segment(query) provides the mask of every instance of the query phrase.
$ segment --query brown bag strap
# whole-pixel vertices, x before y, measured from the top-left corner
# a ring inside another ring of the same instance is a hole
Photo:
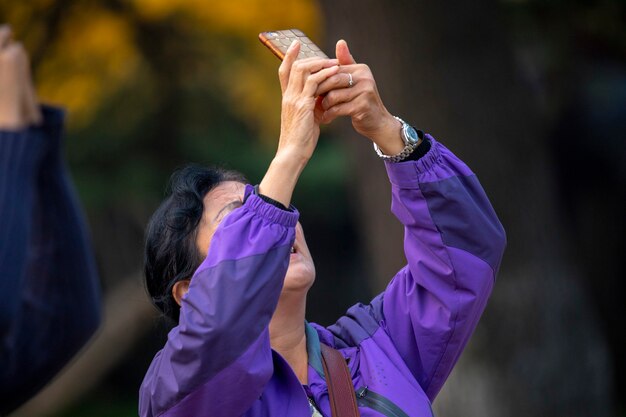
[[[340,352],[322,343],[321,344],[322,363],[327,382],[329,394],[332,417],[359,417],[360,415],[356,400],[356,396],[349,371],[345,360]]]

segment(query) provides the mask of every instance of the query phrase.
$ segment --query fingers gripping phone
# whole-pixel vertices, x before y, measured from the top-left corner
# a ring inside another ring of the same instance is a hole
[[[263,32],[259,34],[259,40],[276,56],[281,60],[283,60],[287,50],[294,40],[299,40],[301,44],[300,52],[297,59],[312,57],[329,58],[326,54],[301,31],[297,29],[291,29],[287,30],[282,30],[267,32]]]

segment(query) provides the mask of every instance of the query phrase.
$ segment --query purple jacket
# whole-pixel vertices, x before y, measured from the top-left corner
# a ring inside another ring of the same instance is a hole
[[[270,348],[268,325],[278,300],[294,239],[298,212],[287,212],[267,203],[253,193],[248,185],[244,205],[227,216],[218,227],[207,257],[196,272],[182,304],[179,325],[169,333],[166,345],[155,357],[141,387],[139,411],[141,416],[213,417],[262,416],[311,417],[307,394],[311,396],[323,414],[330,417],[328,392],[321,365],[320,342],[337,348],[347,359],[362,416],[432,416],[431,403],[441,388],[474,330],[491,291],[505,245],[504,231],[475,175],[445,147],[427,135],[432,144],[430,151],[418,161],[385,164],[392,186],[392,211],[405,227],[405,253],[409,264],[398,272],[385,290],[367,305],[356,304],[331,327],[307,324],[307,345],[309,357],[308,386],[303,387],[285,360]]]

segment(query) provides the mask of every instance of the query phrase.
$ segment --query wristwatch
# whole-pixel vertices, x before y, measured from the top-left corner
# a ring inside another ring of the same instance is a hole
[[[373,146],[378,156],[385,161],[394,162],[400,162],[406,159],[416,148],[420,139],[416,129],[397,116],[392,116],[402,124],[401,135],[405,145],[404,149],[396,155],[385,155],[375,143]]]

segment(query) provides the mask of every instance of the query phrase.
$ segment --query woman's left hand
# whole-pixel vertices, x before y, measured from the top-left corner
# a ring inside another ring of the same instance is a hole
[[[370,68],[364,64],[357,64],[351,55],[347,44],[344,40],[339,40],[336,46],[336,56],[340,65],[339,72],[319,85],[316,95],[321,96],[325,94],[324,98],[318,100],[318,106],[323,112],[322,123],[329,123],[339,116],[350,116],[354,127],[356,131],[376,143],[385,155],[394,155],[402,151],[404,147],[404,143],[401,137],[401,123],[392,116],[383,104]]]

